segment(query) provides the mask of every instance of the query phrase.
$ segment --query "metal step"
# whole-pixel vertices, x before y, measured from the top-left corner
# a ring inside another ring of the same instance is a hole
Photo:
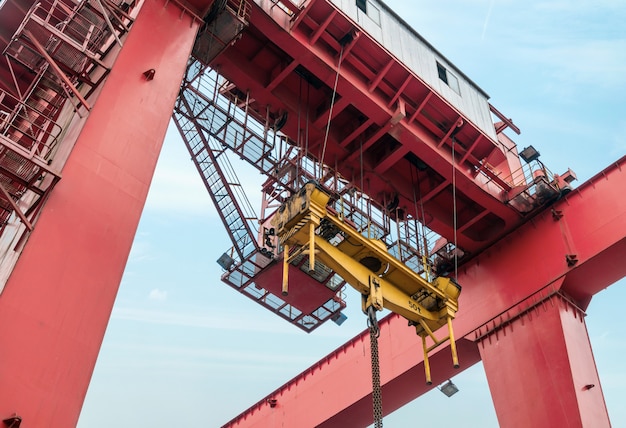
[[[228,158],[221,147],[219,142],[189,118],[194,116],[191,106],[184,97],[181,97],[176,107],[173,117],[204,183],[225,226],[240,260],[244,259],[257,249],[256,240],[258,236],[258,220],[245,196],[242,187]]]

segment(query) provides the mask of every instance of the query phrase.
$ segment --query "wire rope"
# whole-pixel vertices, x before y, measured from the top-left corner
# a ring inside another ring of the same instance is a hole
[[[310,85],[307,85],[307,94],[305,122],[305,147],[304,160],[308,159],[309,153],[309,114],[310,92]],[[313,163],[313,170],[309,173],[315,178],[315,169]]]
[[[457,239],[457,211],[456,188],[456,176],[455,153],[455,146],[456,140],[453,136],[452,141],[452,184],[453,206],[453,224],[454,254],[454,276],[455,280],[458,280],[458,262]]]
[[[322,151],[320,160],[319,169],[320,174],[319,177],[321,181],[323,174],[323,168],[325,155],[329,133],[330,126],[332,118],[332,114],[336,96],[336,92],[341,68],[344,46],[342,45],[340,52],[336,75],[330,104],[329,113],[324,139]]]
[[[428,261],[429,253],[425,227],[426,220],[423,200],[421,192],[421,183],[419,175],[419,171],[416,171],[416,181],[413,180],[413,166],[410,170],[411,176],[411,181],[413,189],[413,198],[416,221],[416,226],[415,230],[416,234],[416,244],[417,242],[418,252],[421,244],[422,248],[422,262],[425,276],[428,281],[430,280],[430,271]],[[417,184],[418,194],[415,193],[415,183]],[[420,244],[420,238],[417,234],[421,232],[422,241]],[[420,210],[418,212],[417,201],[419,199]],[[418,223],[420,225],[419,230],[417,225]],[[421,221],[420,218],[420,211],[421,213]]]
[[[301,128],[301,115],[302,93],[302,79],[300,76],[299,83],[298,105],[297,118],[297,138],[296,143],[297,151],[300,152],[301,136],[302,131]],[[299,176],[300,170],[300,166],[301,162],[298,155],[296,158],[296,169],[295,180],[297,181]],[[299,187],[296,181],[294,188],[296,189]]]

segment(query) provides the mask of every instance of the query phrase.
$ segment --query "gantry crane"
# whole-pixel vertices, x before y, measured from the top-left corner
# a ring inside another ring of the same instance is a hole
[[[376,321],[370,310],[386,306],[402,314],[416,325],[422,341],[427,384],[432,383],[427,353],[450,338],[454,366],[458,366],[451,321],[455,313],[459,289],[445,277],[511,229],[518,226],[572,189],[573,172],[554,177],[537,158],[538,153],[530,146],[519,154],[515,145],[503,132],[507,127],[519,133],[514,124],[487,102],[483,92],[417,35],[414,42],[432,50],[425,57],[437,72],[436,81],[445,88],[434,91],[432,80],[411,70],[383,46],[327,3],[311,3],[302,8],[292,4],[252,5],[249,12],[244,3],[230,2],[212,12],[197,40],[175,117],[183,116],[190,122],[201,123],[204,145],[189,142],[195,131],[189,126],[182,134],[194,159],[199,151],[192,148],[216,144],[214,163],[229,148],[268,176],[263,214],[254,221],[262,225],[262,232],[257,230],[255,254],[243,256],[230,214],[238,204],[234,197],[227,204],[215,203],[235,246],[218,261],[226,271],[223,278],[228,284],[308,331],[329,319],[338,319],[342,304],[329,306],[330,300],[313,300],[301,292],[324,288],[313,285],[295,287],[296,294],[286,292],[290,262],[314,277],[320,264],[325,279],[336,275],[362,292],[371,325]],[[335,229],[325,227],[336,217],[318,214],[327,209],[312,202],[309,179],[318,180],[319,192],[334,195],[332,205],[344,221],[344,212],[353,213],[355,204],[347,202],[346,195],[358,193],[366,201],[359,223],[340,231],[358,241],[363,234],[374,239],[364,241],[377,251],[376,263],[394,265],[406,275],[391,284],[381,277],[388,274],[354,261],[358,253],[347,254],[340,244],[325,245],[337,236],[324,236]],[[310,50],[314,56],[333,65],[324,83],[312,69],[316,63],[296,60],[296,49]],[[462,88],[483,100],[476,112],[454,98]],[[445,315],[434,314],[414,302],[430,298],[438,312],[446,307]],[[294,212],[291,205],[316,206],[317,214]],[[448,337],[438,338],[433,332],[443,325],[448,325]],[[382,289],[400,291],[401,304]],[[357,14],[365,12],[358,4],[342,12]],[[493,114],[499,122],[484,122],[480,114]],[[308,218],[306,233],[285,227],[304,227],[302,216]],[[219,182],[210,177],[204,181],[209,190]],[[376,226],[371,225],[374,211],[382,221]],[[282,281],[274,257],[282,260]],[[203,160],[195,162],[201,172],[207,170]],[[422,101],[418,103],[410,97],[411,89]],[[283,40],[282,29],[289,32],[291,40]],[[367,74],[365,65],[381,72]],[[236,33],[232,29],[226,22],[237,22]],[[214,46],[198,54],[199,46]],[[368,86],[359,99],[361,84]],[[331,302],[343,301],[338,293]],[[337,281],[331,281],[331,289],[337,289]]]
[[[0,377],[9,385],[0,392],[0,413],[6,425],[75,425],[147,192],[168,120],[172,115],[234,245],[219,259],[225,282],[307,332],[330,320],[340,321],[346,282],[364,294],[364,309],[389,307],[411,321],[420,337],[428,381],[428,336],[435,346],[445,341],[436,332],[437,327],[448,326],[449,347],[458,346],[460,356],[476,362],[475,342],[483,345],[483,359],[495,355],[487,342],[541,305],[551,306],[549,336],[565,335],[559,323],[566,311],[578,318],[594,291],[578,286],[584,267],[614,255],[606,249],[623,248],[603,235],[584,255],[575,253],[567,223],[578,218],[567,205],[574,173],[552,174],[540,161],[532,145],[520,151],[504,131],[519,132],[513,122],[489,103],[488,95],[380,1],[335,2],[328,0],[127,1],[8,0],[0,12],[4,61],[0,75],[2,258],[3,292],[0,298]],[[501,249],[503,238],[518,229],[539,240],[529,225],[531,219],[552,241],[556,256],[542,287],[526,284],[510,294],[499,285],[507,251]],[[227,154],[239,156],[265,174],[261,214],[252,213]],[[576,385],[568,395],[565,410],[579,411],[583,421],[591,408],[600,409],[599,420],[609,422],[601,395],[582,395]],[[242,426],[268,414],[262,403],[229,424]],[[285,418],[299,417],[284,403],[294,403],[287,387],[276,393]],[[342,426],[343,411],[327,417],[320,411],[313,424]],[[594,362],[586,348],[577,361],[588,377]],[[457,276],[473,311],[463,312],[456,283]],[[462,321],[460,339],[454,340],[450,323],[453,316]],[[394,317],[381,321],[381,327],[401,336]],[[498,305],[484,306],[486,292],[498,296]],[[621,161],[604,176],[620,178]],[[315,211],[300,211],[287,206],[304,202]],[[567,330],[577,340],[584,336],[584,327]],[[298,288],[281,279],[298,277]],[[556,356],[564,360],[568,351],[564,345]],[[305,393],[321,400],[314,386]],[[613,269],[607,279],[624,274]],[[364,253],[350,248],[357,241]],[[287,233],[302,221],[303,229]],[[535,418],[539,427],[545,411]]]
[[[323,292],[319,297],[298,296],[299,303],[308,302],[304,313],[293,298],[280,297],[279,270],[272,262],[273,256],[282,257],[282,252],[267,234],[270,217],[289,195],[299,190],[310,179],[318,180],[323,188],[338,195],[337,202],[357,228],[381,238],[399,260],[422,276],[436,263],[440,272],[453,266],[456,259],[475,255],[506,231],[520,224],[569,189],[574,173],[554,176],[528,151],[522,164],[514,143],[502,132],[508,128],[519,130],[488,102],[483,92],[459,72],[443,65],[447,61],[420,37],[414,42],[434,51],[428,57],[436,71],[484,99],[477,112],[455,106],[361,30],[325,2],[299,7],[293,4],[275,3],[263,10],[251,3],[231,1],[215,6],[208,15],[199,34],[175,110],[174,118],[234,245],[219,262],[225,268],[224,281],[246,295],[310,332],[322,322],[337,317],[344,304],[340,293]],[[320,59],[329,54],[339,61],[335,73],[324,82],[293,54],[281,53],[281,28],[271,28],[278,34],[275,42],[264,26],[286,25],[303,47],[284,41],[292,49],[323,47]],[[224,162],[230,151],[269,177],[263,188],[264,202],[260,215],[251,214],[233,169]],[[382,71],[378,76],[360,76],[371,80],[365,93],[353,99],[346,91],[360,90],[355,81],[338,87],[341,67],[362,69],[366,58],[376,52]],[[332,291],[342,290],[343,281],[327,269],[318,278]],[[462,216],[440,214],[454,205]],[[329,18],[314,29],[314,20],[328,13]],[[492,113],[499,119],[495,125],[481,117]],[[457,187],[458,183],[479,199],[473,200]],[[370,93],[377,96],[361,103]],[[302,256],[293,262],[303,263]],[[311,39],[302,44],[305,35]]]

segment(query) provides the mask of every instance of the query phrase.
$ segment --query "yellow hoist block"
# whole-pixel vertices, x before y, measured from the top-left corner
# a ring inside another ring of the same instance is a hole
[[[406,318],[422,339],[426,380],[430,385],[431,381],[428,353],[449,339],[454,367],[458,367],[458,359],[452,325],[452,321],[458,309],[458,299],[461,288],[454,280],[444,277],[438,277],[428,281],[407,267],[403,263],[387,252],[385,243],[381,240],[368,238],[337,214],[331,213],[326,207],[331,197],[311,181],[286,201],[279,209],[272,220],[280,243],[284,248],[283,294],[288,294],[288,275],[289,263],[296,257],[306,254],[309,258],[309,269],[314,270],[317,259],[340,275],[349,284],[361,293],[364,313],[372,305],[377,311],[386,308]],[[434,333],[445,325],[448,329],[448,336],[438,339]],[[432,339],[432,345],[428,346],[427,337]]]

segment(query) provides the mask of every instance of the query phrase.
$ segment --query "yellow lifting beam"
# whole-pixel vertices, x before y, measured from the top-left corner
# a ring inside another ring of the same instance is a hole
[[[309,269],[313,272],[317,259],[337,273],[362,295],[362,308],[365,314],[370,306],[378,310],[385,308],[404,317],[416,328],[416,333],[423,338],[424,364],[427,384],[431,383],[430,367],[428,359],[428,353],[449,339],[454,367],[459,366],[452,325],[452,321],[458,309],[458,298],[462,288],[451,278],[438,277],[428,281],[413,271],[387,252],[384,242],[366,237],[341,217],[331,212],[326,208],[331,197],[311,181],[282,204],[272,220],[280,243],[284,247],[283,294],[288,294],[288,269],[290,261],[301,255],[309,255]],[[448,337],[438,339],[434,333],[443,326],[448,326]],[[428,347],[427,337],[434,343]]]

